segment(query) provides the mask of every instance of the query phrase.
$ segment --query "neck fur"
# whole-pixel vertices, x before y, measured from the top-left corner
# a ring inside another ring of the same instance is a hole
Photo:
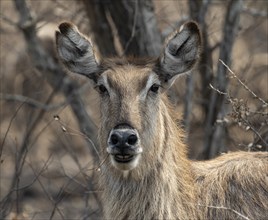
[[[112,170],[111,164],[106,164],[103,168],[103,174],[101,180],[103,187],[104,206],[106,218],[123,219],[186,219],[190,216],[194,216],[192,204],[195,200],[193,182],[190,165],[186,155],[185,147],[181,140],[182,136],[180,131],[175,124],[169,114],[165,113],[162,121],[165,128],[165,136],[160,147],[165,149],[162,154],[158,159],[145,174],[141,175],[140,170],[136,168],[132,171],[125,172]]]

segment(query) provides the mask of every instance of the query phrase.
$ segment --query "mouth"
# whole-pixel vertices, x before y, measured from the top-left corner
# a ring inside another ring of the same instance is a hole
[[[116,168],[123,171],[131,170],[138,166],[140,158],[141,158],[141,154],[110,154],[111,158],[112,165]]]
[[[126,155],[116,154],[114,156],[114,160],[119,163],[128,163],[132,161],[134,159],[135,155],[125,154]]]
[[[108,146],[107,148],[107,152],[110,156],[112,165],[116,168],[124,171],[131,170],[138,166],[141,156],[142,152],[142,148],[140,147],[138,147],[134,149],[125,149],[123,152],[121,149],[121,151],[116,148],[112,148]]]

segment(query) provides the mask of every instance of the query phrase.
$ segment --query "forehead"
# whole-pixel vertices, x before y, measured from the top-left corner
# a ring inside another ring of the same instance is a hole
[[[137,67],[132,65],[125,65],[127,66],[122,66],[107,70],[106,73],[107,79],[111,82],[118,84],[124,84],[128,82],[134,84],[138,83],[139,84],[140,84],[145,81],[147,81],[148,77],[152,72],[152,70],[148,68]]]
[[[101,80],[105,80],[110,86],[115,87],[132,87],[139,88],[139,89],[145,86],[148,80],[149,76],[154,75],[153,73],[152,66],[150,63],[146,63],[139,65],[129,62],[116,64],[118,63],[114,62],[107,66],[106,66],[105,70],[102,75]]]

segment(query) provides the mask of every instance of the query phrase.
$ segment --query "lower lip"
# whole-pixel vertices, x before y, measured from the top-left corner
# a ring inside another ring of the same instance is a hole
[[[119,163],[128,163],[132,161],[135,157],[135,155],[130,155],[132,156],[128,155],[127,156],[119,155],[113,155],[115,161]]]

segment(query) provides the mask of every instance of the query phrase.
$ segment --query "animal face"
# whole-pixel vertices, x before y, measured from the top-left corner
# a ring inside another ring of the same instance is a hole
[[[114,68],[110,68],[106,71],[98,78],[96,86],[100,96],[101,102],[101,107],[102,123],[100,133],[101,139],[104,143],[101,145],[107,145],[107,151],[111,156],[112,164],[116,167],[123,170],[130,170],[137,166],[140,159],[141,153],[148,151],[155,145],[153,140],[157,140],[157,125],[160,99],[162,90],[161,83],[157,74],[153,72],[151,67],[139,67],[132,64],[128,65],[117,66]],[[150,136],[151,141],[146,140]]]
[[[165,129],[164,120],[167,109],[166,99],[164,93],[174,81],[176,77],[191,70],[196,62],[199,54],[200,40],[200,34],[197,25],[193,22],[189,22],[182,27],[179,31],[173,33],[167,42],[163,52],[158,59],[137,59],[121,58],[105,59],[97,58],[90,40],[80,33],[74,25],[69,23],[63,23],[59,26],[60,32],[56,33],[57,46],[59,57],[65,65],[70,71],[84,75],[93,80],[96,89],[100,97],[101,108],[100,143],[110,156],[111,164],[118,169],[123,170],[130,170],[136,167],[143,161],[147,161],[148,164],[161,154]]]

